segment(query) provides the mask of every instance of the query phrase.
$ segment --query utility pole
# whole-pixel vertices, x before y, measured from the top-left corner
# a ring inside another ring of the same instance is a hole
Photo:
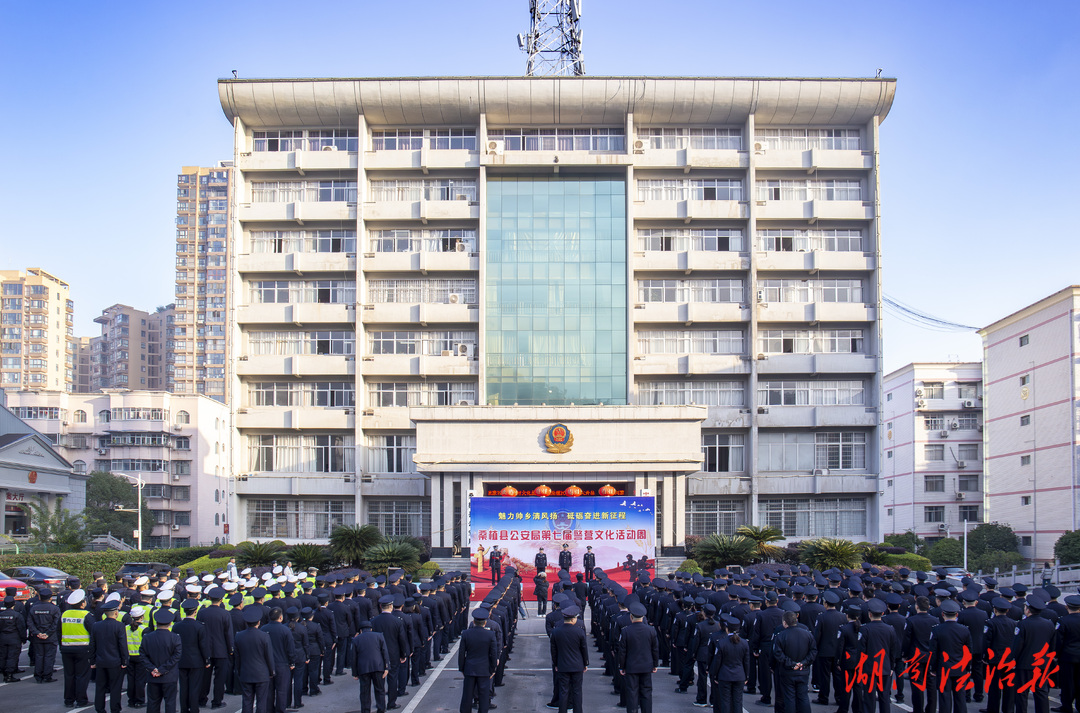
[[[529,0],[531,21],[528,33],[517,35],[519,47],[528,54],[526,76],[581,76],[585,74],[582,51],[582,33],[580,25],[581,11],[581,0]]]

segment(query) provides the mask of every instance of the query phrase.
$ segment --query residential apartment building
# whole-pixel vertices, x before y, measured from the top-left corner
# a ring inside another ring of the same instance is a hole
[[[93,394],[77,394],[52,391],[7,392],[7,403],[12,412],[53,442],[62,456],[70,462],[76,475],[84,476],[94,471],[121,473],[144,480],[143,495],[155,516],[155,523],[144,523],[144,546],[154,548],[177,547],[224,542],[228,538],[229,466],[229,412],[223,404],[197,394],[184,395],[155,391],[113,389]]]
[[[388,533],[430,536],[437,555],[468,545],[468,498],[510,486],[526,492],[539,484],[657,496],[659,551],[681,553],[686,536],[733,531],[741,524],[774,525],[790,540],[833,535],[858,540],[878,538],[880,346],[879,124],[892,104],[895,80],[535,77],[320,80],[222,80],[218,92],[235,134],[235,260],[230,284],[233,405],[236,413],[237,539],[324,540],[337,522],[372,522]],[[576,437],[569,452],[550,452],[544,433],[561,423]]]
[[[226,328],[228,314],[227,287],[230,267],[229,254],[232,202],[230,194],[232,162],[221,162],[215,167],[183,167],[177,181],[175,324],[166,355],[166,389],[173,392],[204,394],[218,401],[228,402],[229,384],[226,378],[229,350]]]
[[[69,296],[70,290],[67,283],[39,268],[23,270],[0,270],[0,388],[71,390],[75,376],[73,323],[74,304]]]
[[[911,531],[928,541],[963,535],[965,520],[972,529],[984,520],[982,456],[983,428],[982,364],[978,362],[911,363],[884,377],[882,486],[881,525],[883,534]]]
[[[983,343],[983,372],[986,425],[984,430],[987,518],[1010,524],[1021,538],[1021,553],[1034,560],[1052,560],[1054,543],[1064,532],[1078,529],[1078,438],[1080,434],[1080,403],[1075,386],[1080,382],[1080,333],[1077,328],[1077,317],[1080,313],[1080,287],[1074,284],[979,330]]]
[[[172,323],[172,306],[162,307],[152,313],[117,303],[105,309],[94,321],[101,325],[101,335],[90,339],[90,391],[109,389],[165,390],[164,368],[165,331]]]
[[[92,375],[93,346],[91,337],[75,337],[74,342],[74,360],[75,368],[74,379],[71,391],[78,393],[90,393],[96,390]]]

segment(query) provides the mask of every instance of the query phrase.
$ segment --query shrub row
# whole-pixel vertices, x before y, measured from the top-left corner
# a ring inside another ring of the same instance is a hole
[[[114,574],[127,562],[159,562],[177,567],[192,560],[208,555],[214,548],[210,547],[194,547],[191,548],[119,551],[112,550],[99,552],[0,555],[0,571],[7,571],[14,567],[48,567],[61,570],[72,576],[78,577],[84,585],[91,581],[93,572],[102,572],[110,583]]]

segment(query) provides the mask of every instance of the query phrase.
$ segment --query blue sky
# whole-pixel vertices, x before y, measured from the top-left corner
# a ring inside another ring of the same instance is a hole
[[[1076,214],[1080,134],[1077,130],[1080,2],[896,2],[819,6],[804,3],[642,2],[635,0],[584,0],[583,27],[586,68],[591,75],[873,76],[878,68],[899,81],[893,110],[882,125],[883,273],[886,294],[947,320],[981,326],[1069,284],[1079,283]],[[78,335],[98,334],[93,318],[116,301],[148,310],[171,301],[174,248],[175,177],[182,165],[208,165],[231,156],[231,128],[221,113],[215,82],[237,68],[241,77],[475,75],[521,75],[525,65],[514,36],[528,28],[527,0],[388,3],[278,2],[78,3],[6,3],[0,13],[5,39],[0,48],[6,169],[0,173],[0,206],[7,218],[0,236],[0,267],[41,266],[71,283]],[[914,360],[979,359],[980,341],[974,333],[944,334],[916,329],[886,314],[885,369],[890,370]]]

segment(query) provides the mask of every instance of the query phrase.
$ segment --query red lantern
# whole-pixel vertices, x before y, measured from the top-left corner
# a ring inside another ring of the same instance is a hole
[[[544,484],[540,484],[534,491],[534,495],[541,497],[547,497],[551,495],[552,491],[550,487]]]
[[[609,484],[608,484],[599,488],[599,494],[602,496],[612,496],[616,495],[616,489]]]
[[[581,488],[575,485],[571,485],[565,490],[565,494],[570,497],[577,497],[582,496],[583,492]]]
[[[518,495],[518,491],[512,486],[506,486],[500,491],[500,495],[504,497],[515,497]]]

